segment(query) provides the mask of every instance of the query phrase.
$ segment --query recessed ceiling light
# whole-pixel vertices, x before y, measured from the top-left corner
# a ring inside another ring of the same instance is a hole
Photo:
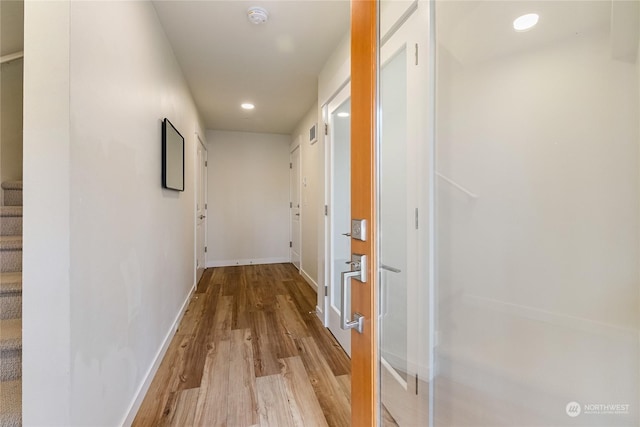
[[[337,115],[338,117],[345,118],[350,116],[351,115],[347,112],[339,112]]]
[[[521,16],[517,18],[513,21],[513,27],[515,31],[522,32],[529,30],[537,24],[539,19],[539,15],[535,13],[527,14]]]
[[[242,109],[249,110],[253,110],[255,107],[255,105],[251,103],[242,103],[241,106]]]

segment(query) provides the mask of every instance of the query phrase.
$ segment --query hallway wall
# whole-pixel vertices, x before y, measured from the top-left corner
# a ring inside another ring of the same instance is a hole
[[[324,190],[324,182],[322,178],[322,161],[324,152],[319,141],[311,144],[309,138],[309,129],[318,122],[317,134],[322,133],[322,123],[318,121],[318,110],[315,102],[297,126],[290,139],[291,144],[300,141],[301,157],[301,221],[302,225],[301,242],[302,255],[301,262],[301,273],[312,286],[317,288],[318,284],[319,264],[319,256],[322,252],[318,245],[320,235],[323,231],[323,203],[322,198]]]
[[[208,226],[206,267],[289,262],[289,135],[207,130],[206,136],[208,151]]]
[[[5,181],[22,179],[22,149],[23,93],[23,59],[18,59],[0,65],[0,183]],[[24,1],[0,1],[0,56],[14,54],[24,50]]]
[[[136,398],[144,396],[148,378],[194,284],[194,183],[195,131],[202,133],[201,121],[185,81],[151,3],[141,2],[27,2],[25,6],[25,103],[24,364],[23,392],[25,425],[126,425],[128,413],[136,411]],[[185,192],[175,192],[161,188],[161,120],[167,116],[185,136]]]
[[[23,156],[22,152],[23,90],[23,62],[21,59],[1,65],[0,76],[0,110],[2,114],[0,121],[0,182],[22,179],[22,164]]]

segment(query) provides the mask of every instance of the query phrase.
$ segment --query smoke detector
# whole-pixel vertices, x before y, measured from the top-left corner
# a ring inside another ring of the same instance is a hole
[[[267,10],[263,8],[259,7],[250,7],[247,12],[247,16],[250,22],[257,25],[262,24],[267,22],[269,16]]]

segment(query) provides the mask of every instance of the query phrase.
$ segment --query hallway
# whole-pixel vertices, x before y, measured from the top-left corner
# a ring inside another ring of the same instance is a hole
[[[133,426],[177,425],[280,426],[296,425],[315,426],[348,426],[350,418],[350,361],[331,334],[323,327],[315,314],[316,295],[291,264],[272,264],[207,269],[204,274],[135,419]]]

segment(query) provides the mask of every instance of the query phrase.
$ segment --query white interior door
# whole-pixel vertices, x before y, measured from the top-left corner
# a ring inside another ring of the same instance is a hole
[[[427,197],[421,197],[421,191],[427,188],[423,150],[428,144],[426,129],[427,107],[427,49],[425,25],[418,10],[414,11],[393,35],[386,40],[381,49],[380,88],[379,100],[380,126],[378,153],[379,158],[378,209],[380,247],[379,251],[381,402],[399,426],[428,425],[428,326],[424,320],[428,311],[427,289],[428,281],[423,267],[427,264],[428,255],[424,250],[427,241],[428,209],[422,204]]]
[[[203,142],[198,134],[197,155],[196,197],[196,284],[200,279],[206,266],[206,220],[207,202],[206,198],[207,192],[207,150]]]
[[[328,105],[328,139],[327,146],[329,150],[329,203],[328,216],[329,238],[328,293],[327,297],[328,327],[346,352],[350,355],[350,343],[351,331],[340,328],[341,286],[341,273],[350,269],[347,264],[350,260],[351,248],[350,227],[351,212],[350,148],[350,85],[346,85]],[[350,302],[345,305],[350,308]]]
[[[300,183],[301,179],[300,168],[300,147],[299,143],[290,154],[290,233],[291,237],[290,246],[290,258],[295,267],[300,271],[301,249],[301,220],[300,197]]]

